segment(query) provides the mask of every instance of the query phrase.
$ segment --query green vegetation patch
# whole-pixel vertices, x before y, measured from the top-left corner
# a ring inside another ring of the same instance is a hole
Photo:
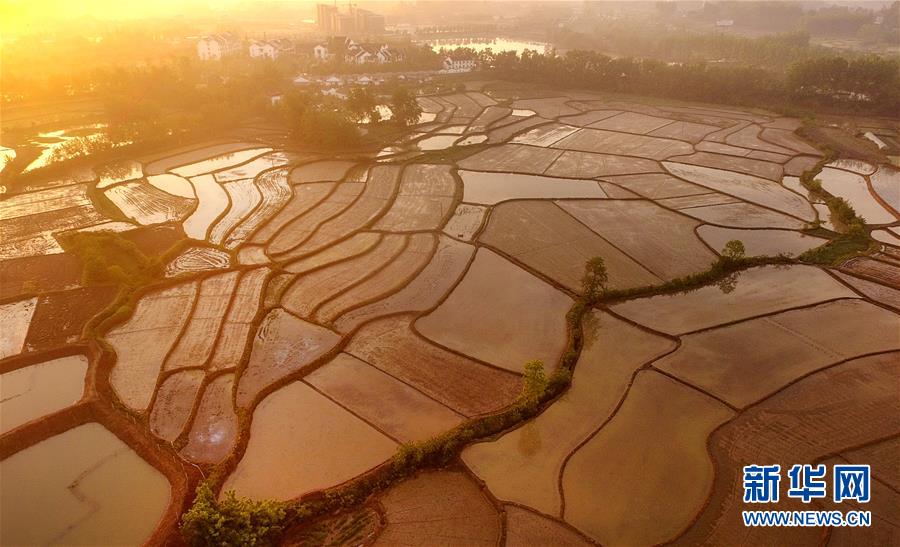
[[[836,265],[854,256],[865,253],[870,250],[874,242],[864,231],[852,231],[815,248],[809,250],[797,257],[802,261],[816,264],[829,265]]]
[[[148,258],[135,243],[114,232],[99,231],[74,233],[62,239],[61,243],[66,250],[76,255],[83,267],[82,280],[85,285],[115,284],[130,287],[136,287],[148,284],[162,275],[163,269],[161,262],[157,259]]]
[[[183,515],[181,530],[183,537],[188,544],[193,546],[252,545],[272,545],[281,531],[286,514],[285,503],[270,500],[256,501],[245,498],[237,498],[232,490],[227,492],[221,501],[216,498],[208,482],[204,481],[197,487],[197,493],[193,506]]]

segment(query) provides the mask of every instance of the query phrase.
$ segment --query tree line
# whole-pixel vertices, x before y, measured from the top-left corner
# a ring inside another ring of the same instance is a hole
[[[761,107],[814,108],[853,113],[895,116],[900,112],[900,63],[895,59],[866,56],[850,59],[833,56],[798,61],[783,71],[751,66],[720,65],[708,63],[667,63],[653,59],[613,58],[595,51],[571,50],[562,55],[527,50],[519,57],[513,51],[495,54],[489,50],[480,54],[480,64],[498,78],[610,92],[640,94],[678,99]]]

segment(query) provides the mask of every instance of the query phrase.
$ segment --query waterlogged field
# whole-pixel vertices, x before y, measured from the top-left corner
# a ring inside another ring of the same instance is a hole
[[[425,441],[510,408],[521,396],[525,362],[539,358],[549,376],[567,359],[575,364],[571,386],[538,415],[492,437],[474,439],[446,469],[424,471],[375,493],[364,527],[375,545],[457,545],[630,545],[726,543],[816,545],[860,541],[850,530],[744,529],[739,472],[746,463],[871,462],[878,503],[870,537],[895,541],[900,531],[889,501],[897,488],[900,338],[900,228],[896,169],[847,159],[832,161],[818,177],[827,194],[845,199],[874,228],[870,253],[824,267],[796,258],[838,236],[822,194],[809,191],[798,178],[823,157],[817,148],[796,135],[797,120],[730,109],[631,103],[577,92],[510,100],[487,84],[483,90],[419,98],[429,118],[388,149],[349,159],[302,153],[263,142],[219,142],[101,165],[79,181],[53,181],[0,199],[0,465],[3,475],[3,544],[162,543],[175,538],[180,515],[202,477],[219,477],[213,486],[255,499],[308,500],[378,472],[407,443]],[[146,257],[141,270],[111,269],[109,277],[85,275],[72,234],[111,232],[124,250]],[[739,271],[688,292],[654,293],[652,288],[707,271],[733,239],[742,241],[747,257],[795,257]],[[604,258],[610,289],[636,291],[586,312],[580,326],[566,318],[581,293],[584,263],[595,255]],[[575,327],[581,327],[581,352],[567,355]]]

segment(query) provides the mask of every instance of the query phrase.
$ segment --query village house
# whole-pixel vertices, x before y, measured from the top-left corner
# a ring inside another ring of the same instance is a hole
[[[249,47],[249,54],[251,58],[264,58],[275,59],[287,54],[293,53],[294,47],[292,43],[286,39],[276,39],[278,40],[258,41],[252,41]]]
[[[445,57],[442,64],[444,70],[452,72],[467,72],[475,69],[477,62],[475,56],[471,54],[462,52],[453,52]]]
[[[219,34],[203,36],[197,43],[197,49],[198,57],[202,60],[220,60],[224,57],[235,53],[240,50],[241,44],[237,36],[232,33]]]
[[[400,53],[386,45],[361,44],[351,39],[337,37],[326,43],[320,43],[313,47],[313,57],[319,61],[326,61],[343,51],[343,58],[346,63],[360,65],[371,63],[383,64],[398,61],[401,57]]]

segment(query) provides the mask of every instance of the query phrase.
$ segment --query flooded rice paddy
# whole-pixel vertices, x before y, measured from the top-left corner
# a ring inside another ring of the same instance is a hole
[[[289,151],[265,142],[213,142],[101,165],[78,180],[51,180],[34,190],[7,192],[0,201],[0,270],[2,277],[0,369],[3,500],[3,544],[137,543],[177,535],[176,515],[203,474],[222,477],[219,486],[256,499],[290,500],[354,480],[388,461],[403,443],[425,440],[514,403],[521,390],[524,363],[539,358],[551,374],[568,350],[567,314],[580,293],[585,260],[601,255],[613,290],[652,286],[706,271],[731,240],[741,240],[748,256],[795,258],[739,271],[690,292],[627,297],[588,312],[581,326],[584,340],[570,388],[540,415],[500,435],[467,446],[454,467],[418,475],[377,495],[378,544],[427,543],[440,535],[452,544],[539,544],[565,537],[572,545],[722,542],[740,532],[733,515],[742,502],[734,481],[755,446],[768,446],[777,461],[856,460],[897,434],[900,344],[900,237],[896,169],[848,160],[834,161],[819,176],[827,193],[846,199],[872,226],[878,243],[868,255],[824,267],[795,259],[838,235],[827,206],[798,180],[823,154],[790,130],[796,120],[730,109],[640,104],[569,92],[521,100],[505,100],[488,88],[419,98],[428,118],[383,152],[350,158]],[[79,262],[60,242],[75,231],[114,231],[150,257],[164,257],[158,278],[112,309],[116,286],[84,286]],[[781,530],[777,537],[754,531],[747,541],[816,545],[822,530]],[[879,520],[872,530],[896,535],[894,521]],[[815,430],[815,441],[799,442],[790,432]],[[454,146],[450,159],[428,160]]]
[[[0,461],[0,472],[3,478],[2,502],[3,512],[2,542],[7,545],[61,544],[65,545],[140,544],[149,539],[169,503],[170,488],[165,476],[145,462],[123,442],[97,423],[88,423],[52,437]]]

